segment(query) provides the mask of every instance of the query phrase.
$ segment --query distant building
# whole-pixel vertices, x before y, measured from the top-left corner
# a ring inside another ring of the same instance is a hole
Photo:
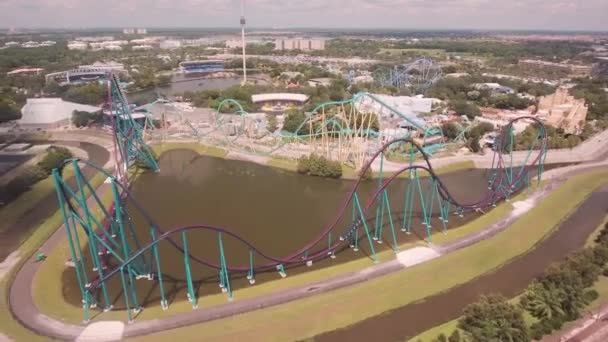
[[[569,64],[563,63],[558,63],[550,62],[539,60],[533,60],[527,59],[525,60],[519,60],[519,65],[525,68],[533,69],[537,69],[551,71],[555,71],[566,72],[569,76],[574,77],[586,77],[591,76],[592,68],[591,66]]]
[[[5,43],[5,46],[10,47],[15,47],[20,46],[20,43],[12,41],[10,41]]]
[[[314,87],[323,86],[328,87],[331,85],[332,79],[330,78],[314,78],[316,79],[312,79],[308,80],[308,85]]]
[[[515,93],[513,89],[505,86],[503,86],[498,83],[476,83],[472,85],[474,89],[481,90],[489,90],[494,93],[511,94]]]
[[[252,101],[261,111],[268,112],[280,113],[291,107],[301,107],[309,100],[308,96],[304,94],[286,93],[268,93],[266,94],[260,94],[252,95]]]
[[[242,41],[237,39],[232,39],[234,40],[227,40],[225,43],[226,48],[232,49],[237,48],[242,48]]]
[[[559,87],[554,94],[546,96],[540,98],[538,108],[537,115],[539,119],[552,126],[563,129],[565,133],[574,134],[580,134],[585,123],[588,111],[588,107],[583,99],[576,99],[572,96],[568,94],[568,89],[563,87]]]
[[[136,28],[136,33],[140,35],[146,35],[147,33],[147,29],[145,28],[138,28],[137,30]]]
[[[136,34],[135,33],[135,29],[131,28],[127,28],[123,29],[123,34],[128,35]]]
[[[29,41],[24,43],[23,44],[22,42],[21,47],[26,48],[36,48],[40,46],[39,43],[33,41]]]
[[[380,94],[371,94],[377,99],[381,101],[372,101],[364,97],[355,104],[358,111],[363,112],[369,112],[374,113],[382,118],[390,120],[401,120],[398,122],[393,121],[398,127],[410,129],[415,128],[423,128],[427,126],[426,121],[418,117],[419,114],[427,113],[431,112],[433,104],[441,102],[440,100],[432,98],[426,98],[419,96],[412,97],[406,96],[395,96]]]
[[[163,40],[165,41],[161,41],[159,46],[160,46],[161,49],[176,49],[181,47],[182,45],[181,41],[177,40]]]
[[[276,39],[275,42],[275,50],[300,50],[304,51],[321,50],[325,50],[325,40],[321,39]]]
[[[69,42],[67,45],[68,49],[71,50],[86,50],[88,47],[88,43],[75,41],[76,42]]]
[[[596,62],[593,69],[593,74],[596,76],[603,76],[608,77],[608,57],[596,57]]]
[[[85,105],[64,101],[60,98],[29,98],[21,111],[23,117],[16,122],[20,127],[28,129],[46,129],[57,128],[62,126],[69,125],[74,111],[85,111],[91,113],[101,111],[100,107]]]
[[[153,46],[151,45],[136,45],[132,47],[132,50],[149,50],[153,49]]]
[[[76,69],[60,72],[53,73],[45,75],[45,81],[58,83],[60,85],[78,84],[101,81],[105,80],[109,72],[121,74],[126,74],[127,72],[123,64],[114,62],[96,62],[91,65],[81,65]]]
[[[196,73],[215,72],[224,70],[224,61],[220,60],[200,60],[196,61],[188,61],[180,62],[179,65],[180,71],[187,74],[192,73]]]
[[[7,76],[26,75],[40,75],[43,70],[44,72],[44,69],[40,68],[19,68],[21,69],[16,69],[9,72],[7,72]]]

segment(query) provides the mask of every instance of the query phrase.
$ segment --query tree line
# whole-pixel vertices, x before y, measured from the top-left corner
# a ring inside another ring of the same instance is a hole
[[[591,288],[601,275],[608,276],[608,223],[606,223],[595,239],[593,245],[571,254],[562,262],[551,265],[543,275],[534,280],[517,300],[509,300],[500,295],[494,294],[482,297],[476,302],[466,307],[463,312],[463,316],[458,320],[458,327],[449,337],[442,333],[432,342],[479,342],[494,341],[525,342],[533,340],[539,340],[544,336],[560,329],[565,323],[579,319],[588,305],[599,297],[598,292]],[[533,318],[532,323],[527,323],[523,314],[528,314]]]

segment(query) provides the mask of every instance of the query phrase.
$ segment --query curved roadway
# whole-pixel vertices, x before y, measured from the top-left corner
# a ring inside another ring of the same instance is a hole
[[[123,337],[129,337],[148,334],[216,319],[265,307],[279,304],[360,282],[392,272],[400,270],[404,267],[395,262],[388,262],[361,271],[348,274],[317,284],[300,288],[291,289],[252,299],[240,301],[226,305],[174,315],[162,320],[138,322],[125,327]],[[85,330],[84,326],[70,325],[53,319],[44,315],[38,311],[31,295],[31,284],[40,265],[30,258],[18,272],[10,289],[9,300],[11,311],[15,317],[24,325],[40,334],[51,337],[69,340],[73,340],[79,337]],[[59,243],[64,236],[64,229],[59,229],[43,245],[39,251],[48,253]],[[585,229],[571,231],[581,239],[585,239],[588,233]],[[110,338],[110,336],[100,335],[101,340]],[[582,168],[578,167],[574,172],[578,172]],[[551,238],[546,243],[555,240]],[[366,320],[358,324],[365,324]],[[469,244],[463,244],[460,248]]]

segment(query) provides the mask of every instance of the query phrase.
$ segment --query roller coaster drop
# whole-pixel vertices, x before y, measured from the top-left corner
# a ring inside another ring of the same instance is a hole
[[[453,197],[434,171],[423,148],[411,138],[398,138],[384,144],[362,165],[361,176],[369,171],[373,162],[379,159],[380,167],[375,192],[365,200],[359,196],[363,175],[356,181],[333,217],[317,236],[293,253],[282,257],[270,256],[228,228],[204,224],[191,225],[168,229],[161,227],[134,197],[118,171],[116,176],[87,161],[75,159],[65,161],[62,167],[53,171],[60,206],[84,309],[84,321],[89,322],[89,309],[100,306],[105,310],[112,310],[112,304],[108,282],[115,277],[120,277],[128,320],[132,321],[134,312],[141,310],[141,297],[137,291],[137,279],[146,279],[157,282],[162,309],[168,309],[169,302],[165,292],[159,243],[165,241],[182,254],[188,300],[195,309],[199,305],[191,268],[193,262],[215,270],[218,275],[220,289],[232,299],[231,280],[244,275],[254,285],[256,273],[277,271],[281,277],[286,277],[286,269],[302,265],[310,266],[315,262],[328,258],[335,258],[338,252],[350,248],[355,251],[366,248],[374,262],[378,262],[376,252],[383,240],[385,230],[392,241],[388,244],[394,251],[398,251],[397,234],[410,234],[414,225],[420,224],[426,232],[428,242],[432,244],[432,222],[438,222],[445,233],[450,213],[462,216],[464,212],[489,208],[529,185],[533,176],[540,181],[546,154],[546,133],[543,125],[534,118],[524,117],[510,122],[496,139],[493,166],[489,173],[488,190],[480,199],[471,203],[462,203]],[[128,156],[146,154],[149,150],[138,136],[141,132],[135,120],[124,120],[122,129],[115,123],[115,135],[123,157],[120,161],[124,170],[132,165]],[[533,120],[538,128],[538,134],[521,165],[517,167],[513,160],[514,136],[513,123],[519,120]],[[217,235],[218,255],[215,261],[197,256],[191,251],[188,241],[189,233],[202,231]],[[382,169],[386,152],[392,145],[407,144],[411,162],[390,175],[384,174]],[[84,165],[89,165],[107,176],[112,198],[110,205],[106,205],[80,169]],[[399,175],[406,175],[405,205],[398,208],[391,201],[387,190]],[[232,239],[241,246],[243,255],[248,254],[249,263],[241,265],[230,263],[225,247],[225,239]],[[139,231],[148,230],[148,239],[143,243],[138,240],[134,222],[126,204],[144,218],[146,227],[137,227]],[[63,178],[63,171],[69,167],[74,168],[75,186],[70,186]],[[424,165],[414,165],[414,159],[418,154],[424,158]],[[422,172],[429,175],[428,184],[423,187],[421,180]],[[114,94],[117,102],[127,103],[122,94]],[[414,203],[422,209],[419,217],[414,213]],[[89,249],[91,268],[84,260]],[[345,226],[339,222],[344,219],[351,223]],[[142,159],[158,166],[153,159]],[[87,246],[85,250],[81,244],[86,238]],[[533,175],[533,168],[537,168],[537,173]],[[88,201],[85,192],[90,192]]]

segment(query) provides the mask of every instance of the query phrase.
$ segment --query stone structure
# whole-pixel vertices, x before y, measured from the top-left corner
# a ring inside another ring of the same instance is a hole
[[[534,60],[527,59],[523,60],[519,60],[519,65],[525,68],[536,69],[540,69],[550,71],[558,71],[567,72],[569,76],[574,77],[586,77],[591,76],[592,70],[592,66],[550,62],[539,60]]]
[[[574,134],[578,134],[582,131],[588,112],[588,107],[583,99],[576,99],[572,96],[568,94],[568,89],[563,87],[559,87],[554,94],[546,96],[540,98],[538,107],[537,116],[546,123],[557,128],[561,128],[567,133]]]

